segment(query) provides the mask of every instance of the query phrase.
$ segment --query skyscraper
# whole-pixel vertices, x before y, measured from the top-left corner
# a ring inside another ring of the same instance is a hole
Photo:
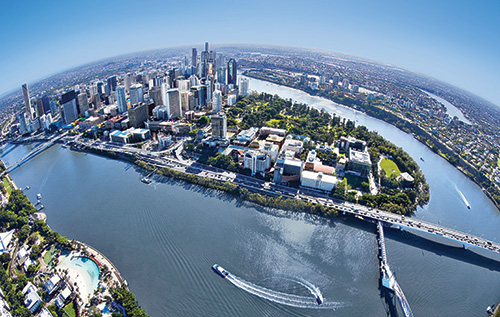
[[[130,88],[130,100],[131,106],[133,106],[140,102],[142,102],[144,101],[143,94],[143,88],[141,84],[135,84],[137,85],[132,85]]]
[[[48,97],[46,96],[44,96],[40,99],[42,100],[43,112],[44,114],[48,113],[51,109],[50,108],[50,102]]]
[[[131,126],[136,128],[143,127],[144,127],[144,122],[148,120],[148,104],[144,103],[141,103],[131,108],[128,111],[129,122]]]
[[[228,61],[227,66],[227,81],[228,85],[233,84],[235,87],[237,84],[237,65],[236,61],[232,58]]]
[[[196,66],[197,64],[197,50],[198,49],[194,48],[192,50],[192,57],[191,64],[192,66]]]
[[[167,91],[167,95],[168,105],[167,103],[169,117],[174,119],[180,117],[182,117],[182,112],[180,100],[180,94],[178,89],[170,89]]]
[[[241,97],[245,97],[248,95],[248,91],[249,83],[247,79],[246,78],[242,78],[241,80],[240,78],[239,89],[239,96]]]
[[[118,76],[114,75],[107,78],[107,83],[109,87],[110,91],[116,91],[117,85],[117,77]]]
[[[121,113],[126,112],[127,110],[127,104],[125,92],[125,87],[123,86],[118,86],[116,90],[116,95],[118,108],[118,112]]]
[[[222,96],[221,91],[217,90],[215,90],[213,94],[212,109],[213,113],[218,113],[221,111],[222,107]]]
[[[78,118],[78,110],[77,103],[76,94],[74,90],[71,90],[61,96],[61,102],[63,113],[64,123],[68,124],[74,121]]]
[[[36,101],[36,109],[35,107],[36,113],[36,117],[39,117],[44,114],[43,109],[43,103],[41,98]]]
[[[85,116],[86,111],[90,110],[89,109],[88,97],[87,93],[84,92],[77,95],[78,99],[79,109],[79,115],[84,116]]]
[[[212,115],[211,117],[212,129],[212,135],[213,137],[217,137],[222,139],[226,139],[227,135],[227,118],[224,113],[220,115]]]
[[[31,106],[29,91],[27,84],[26,83],[22,85],[23,96],[26,109],[26,113],[28,117],[28,121],[29,119],[30,121],[34,119],[33,116],[33,112]]]

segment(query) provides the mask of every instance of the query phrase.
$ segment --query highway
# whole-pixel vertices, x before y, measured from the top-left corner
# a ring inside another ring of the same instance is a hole
[[[344,214],[348,214],[362,220],[374,223],[381,222],[388,226],[395,226],[401,229],[409,229],[443,237],[459,242],[466,249],[471,246],[500,253],[500,244],[443,226],[417,219],[395,214],[369,207],[332,198],[327,194],[303,188],[299,189],[267,182],[256,178],[224,170],[216,167],[204,165],[190,160],[181,160],[171,157],[154,156],[154,152],[146,154],[144,150],[99,142],[90,142],[74,141],[74,145],[105,151],[134,155],[148,163],[171,168],[180,172],[192,173],[200,176],[222,181],[233,182],[251,190],[274,196],[299,199],[308,202],[321,204],[325,206],[335,208]]]

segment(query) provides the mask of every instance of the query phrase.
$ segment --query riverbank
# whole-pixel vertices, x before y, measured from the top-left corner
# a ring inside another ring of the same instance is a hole
[[[406,133],[410,134],[417,140],[435,153],[439,155],[452,165],[463,174],[479,186],[483,192],[500,212],[500,192],[494,183],[460,156],[455,154],[450,148],[415,124],[403,119],[392,113],[384,109],[356,103],[354,99],[346,98],[349,102],[344,102],[327,97],[314,91],[301,88],[284,83],[265,77],[258,76],[244,71],[243,75],[251,78],[297,90],[312,96],[325,99],[338,105],[364,114],[371,117],[382,121],[393,126]]]
[[[47,301],[47,308],[54,313],[58,311],[55,302],[63,298],[61,304],[68,304],[68,311],[74,311],[77,316],[88,314],[96,310],[95,306],[100,303],[110,307],[113,299],[118,300],[115,296],[115,289],[121,289],[132,297],[127,287],[127,283],[113,263],[106,256],[96,249],[82,242],[75,240],[69,240],[50,229],[46,222],[48,215],[37,211],[35,207],[22,191],[18,189],[8,173],[7,176],[10,184],[14,189],[9,197],[9,204],[1,211],[11,214],[10,221],[2,220],[1,226],[8,230],[21,227],[15,235],[8,251],[11,260],[5,272],[0,273],[8,279],[2,281],[2,291],[6,295],[13,313],[20,314],[24,306],[21,301],[24,297],[11,296],[23,288],[27,277],[34,279],[33,283],[38,286],[40,292],[48,277],[56,274],[63,280],[62,284],[54,288],[55,292],[52,296],[43,299]],[[18,251],[24,249],[25,255],[21,260]],[[24,262],[31,257],[31,263],[28,267]],[[94,268],[87,267],[91,262]],[[64,299],[69,298],[69,303]],[[59,254],[62,250],[64,254]]]

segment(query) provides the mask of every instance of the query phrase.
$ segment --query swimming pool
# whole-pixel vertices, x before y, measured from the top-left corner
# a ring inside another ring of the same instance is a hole
[[[60,261],[57,267],[63,269],[67,269],[69,274],[72,281],[77,283],[82,299],[86,300],[89,296],[89,294],[91,298],[95,289],[96,290],[98,286],[100,275],[100,271],[98,266],[93,260],[86,257],[80,256],[73,256],[65,255],[60,257]]]

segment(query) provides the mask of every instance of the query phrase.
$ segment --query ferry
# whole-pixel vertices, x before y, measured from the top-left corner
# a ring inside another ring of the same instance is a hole
[[[38,199],[36,200],[41,200],[41,195],[39,192],[36,197]]]
[[[229,273],[222,267],[217,264],[214,264],[212,267],[212,268],[214,271],[215,272],[223,278],[225,278]]]

